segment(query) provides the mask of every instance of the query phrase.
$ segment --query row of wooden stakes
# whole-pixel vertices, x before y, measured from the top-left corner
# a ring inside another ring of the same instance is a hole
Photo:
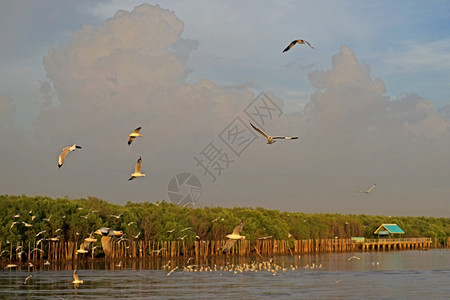
[[[54,260],[67,259],[76,259],[93,258],[105,256],[108,258],[120,259],[133,258],[171,258],[184,256],[205,258],[223,255],[221,249],[226,241],[224,240],[213,241],[196,241],[192,243],[181,241],[146,241],[112,242],[109,251],[101,251],[101,247],[97,246],[90,247],[87,253],[81,254],[76,252],[79,246],[76,242],[66,242],[62,241],[54,242],[50,242],[38,248],[30,243],[26,244],[18,242],[14,247],[11,242],[7,247],[2,247],[2,242],[0,242],[1,259],[8,259],[11,261],[32,261],[46,259]],[[356,243],[350,239],[318,239],[296,240],[284,240],[266,239],[264,240],[238,240],[227,255],[230,256],[258,256],[295,255],[332,252],[349,252],[362,250],[362,243]]]

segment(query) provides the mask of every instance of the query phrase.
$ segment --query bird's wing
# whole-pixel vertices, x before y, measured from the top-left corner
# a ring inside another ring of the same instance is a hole
[[[367,191],[369,192],[377,185],[375,184]]]
[[[304,43],[305,43],[313,49],[315,49],[310,43],[304,40],[303,39]]]
[[[250,125],[258,132],[266,138],[270,137],[264,132],[260,129],[255,126],[250,122]]]
[[[70,150],[70,147],[64,147],[62,150],[61,154],[59,156],[58,161],[58,165],[60,168],[63,164],[66,157]]]
[[[79,281],[79,278],[77,274],[77,270],[75,269],[73,273],[73,277],[74,281]]]
[[[141,127],[139,127],[135,129],[134,132],[135,133],[139,133],[139,132],[141,129]]]
[[[241,221],[234,229],[232,233],[234,235],[239,235],[239,234],[243,229],[244,224],[242,220]]]
[[[134,139],[134,137],[130,136],[129,135],[128,144],[129,145],[130,145]]]
[[[298,137],[293,137],[279,136],[273,136],[272,139],[289,139],[287,140],[294,139],[298,139]]]
[[[135,166],[135,173],[141,173],[142,160],[140,156]]]
[[[297,40],[295,40],[291,42],[283,51],[284,52],[285,52],[291,49],[297,42]]]
[[[223,247],[222,249],[222,253],[224,254],[229,251],[236,241],[236,240],[233,239],[229,239]]]

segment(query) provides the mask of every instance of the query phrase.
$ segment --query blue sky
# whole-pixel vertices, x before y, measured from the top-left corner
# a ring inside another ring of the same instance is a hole
[[[443,1],[373,1],[149,1],[145,9],[135,10],[143,1],[19,1],[0,1],[0,136],[2,144],[0,187],[0,193],[80,197],[97,196],[113,202],[156,200],[146,198],[150,192],[160,200],[166,197],[167,181],[180,170],[196,173],[207,186],[207,180],[192,159],[236,117],[244,118],[243,109],[261,92],[267,92],[284,111],[283,117],[272,129],[303,137],[302,142],[291,147],[281,142],[257,152],[255,146],[249,147],[246,158],[239,158],[222,181],[207,187],[202,198],[203,205],[253,206],[314,212],[444,215],[450,211],[441,208],[449,191],[446,180],[448,173],[442,162],[447,160],[446,141],[450,131],[450,82],[450,3]],[[86,151],[73,153],[98,168],[90,174],[80,163],[70,175],[65,165],[58,174],[53,168],[59,149],[74,142],[87,144]],[[152,159],[144,159],[152,173],[161,176],[145,178],[147,186],[124,182],[120,193],[109,188],[128,174],[138,156],[147,153]],[[134,148],[114,149],[115,134],[125,136],[138,125],[143,125],[144,136],[164,134],[157,142],[149,137]],[[372,185],[377,180],[378,198],[373,202],[354,206],[360,197],[355,191]],[[281,52],[291,41],[300,38],[309,41],[316,49],[298,44],[285,54]],[[273,179],[259,160],[276,161]],[[431,194],[436,202],[424,210],[421,200]],[[128,159],[118,166],[105,166],[107,160],[120,161],[121,156]],[[404,211],[404,203],[410,199],[413,203]],[[269,190],[254,190],[262,184]],[[191,135],[181,132],[177,128],[188,130]],[[325,191],[320,190],[323,185],[331,187]],[[133,118],[132,109],[140,110]],[[275,205],[273,197],[280,197]]]

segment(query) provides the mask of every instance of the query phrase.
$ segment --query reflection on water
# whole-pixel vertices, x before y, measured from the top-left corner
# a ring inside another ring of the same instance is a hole
[[[18,269],[0,271],[0,298],[17,299],[52,299],[74,297],[71,299],[103,299],[110,298],[147,299],[169,297],[190,299],[233,298],[297,298],[320,299],[328,298],[353,299],[407,298],[412,299],[445,299],[450,292],[450,250],[432,250],[426,251],[353,253],[274,257],[271,261],[255,257],[248,258],[236,257],[231,258],[219,257],[208,260],[183,258],[176,260],[131,260],[123,261],[87,260],[45,264],[41,262],[28,269],[28,264],[24,264]],[[72,273],[76,266],[80,279],[85,282],[76,288],[72,283]],[[29,275],[33,276],[24,284],[25,278]],[[359,258],[349,259],[353,254]],[[169,271],[179,267],[168,276]]]

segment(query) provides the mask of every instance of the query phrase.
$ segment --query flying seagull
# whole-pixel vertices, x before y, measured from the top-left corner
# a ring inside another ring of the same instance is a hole
[[[75,285],[79,284],[82,284],[83,282],[83,280],[80,280],[77,273],[77,269],[75,269],[73,273],[73,279],[75,279],[71,282],[74,283]]]
[[[24,281],[24,284],[27,284],[27,281],[33,276],[31,275],[30,275],[26,277]]]
[[[270,136],[268,135],[260,129],[255,126],[250,122],[250,124],[253,128],[267,139],[267,144],[271,144],[270,145],[276,142],[275,139],[285,139],[289,140],[294,139],[298,139],[298,137],[294,137],[278,136]]]
[[[236,241],[237,240],[241,239],[245,239],[245,236],[241,236],[239,233],[242,231],[244,224],[242,220],[241,220],[239,224],[235,227],[232,233],[233,234],[229,234],[226,236],[229,240],[226,243],[222,249],[222,253],[225,254],[229,251]]]
[[[59,155],[58,162],[58,167],[60,168],[63,164],[66,157],[69,152],[73,151],[78,148],[78,149],[82,149],[81,146],[79,146],[75,144],[71,145],[73,146],[68,146],[63,148],[61,154]]]
[[[117,219],[121,218],[122,214],[123,216],[123,211],[122,213],[118,215],[114,215],[112,214],[109,216],[116,218]]]
[[[346,260],[349,261],[353,259],[354,259],[360,260],[360,257],[355,256],[352,256]]]
[[[377,183],[373,184],[373,186],[367,190],[362,190],[359,191],[357,192],[362,193],[369,194],[374,187],[375,189],[376,184]]]
[[[284,52],[285,52],[291,49],[294,45],[298,43],[299,44],[306,44],[312,48],[313,49],[315,49],[310,43],[304,40],[300,39],[296,40],[295,40],[290,43],[283,51]]]
[[[129,177],[129,181],[132,180],[137,177],[143,177],[147,175],[142,173],[141,174],[142,160],[140,156],[136,163],[135,168],[135,170],[133,174],[132,172],[130,179]]]
[[[133,132],[129,134],[128,145],[129,145],[133,142],[134,138],[139,137],[140,137],[143,135],[138,132],[141,130],[141,127],[137,127],[139,128],[136,128]]]
[[[122,236],[123,234],[123,232],[121,231],[117,231],[109,228],[103,227],[100,228],[93,233],[105,236]]]

